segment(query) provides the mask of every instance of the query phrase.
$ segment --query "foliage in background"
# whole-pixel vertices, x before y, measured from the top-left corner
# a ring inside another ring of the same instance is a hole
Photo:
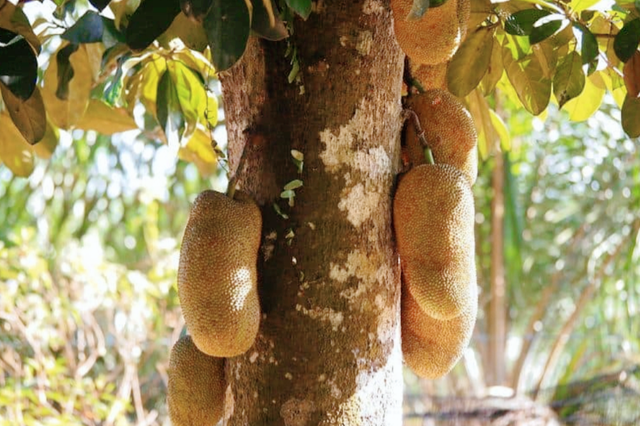
[[[552,406],[566,420],[572,419],[579,424],[637,424],[640,418],[637,402],[640,397],[640,323],[637,319],[640,312],[640,182],[639,144],[625,137],[612,116],[615,112],[614,100],[607,99],[601,109],[585,123],[571,123],[564,112],[552,111],[543,123],[507,101],[502,106],[511,134],[511,151],[500,153],[505,159],[505,235],[505,276],[508,294],[507,341],[507,384],[518,395],[530,397]],[[478,282],[481,287],[479,317],[471,347],[450,375],[436,382],[417,381],[409,375],[409,392],[436,396],[483,397],[489,393],[487,378],[492,367],[488,352],[489,342],[496,337],[488,333],[488,316],[491,252],[496,242],[491,240],[492,158],[482,164],[475,190],[476,202]],[[425,407],[411,397],[407,399],[409,413],[425,413]]]
[[[51,160],[38,162],[30,179],[17,178],[0,166],[0,217],[5,225],[0,233],[0,425],[48,424],[93,425],[161,424],[166,417],[165,398],[168,352],[183,328],[175,285],[179,240],[193,195],[210,186],[199,174],[195,166],[178,160],[167,146],[147,140],[143,136],[112,138],[74,132],[74,139],[64,135]]]

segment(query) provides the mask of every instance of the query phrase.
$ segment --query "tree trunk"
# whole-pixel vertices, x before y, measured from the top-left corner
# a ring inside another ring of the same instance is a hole
[[[393,184],[400,166],[401,92],[403,56],[396,44],[388,4],[374,0],[360,1],[315,2],[316,10],[305,23],[297,18],[292,38],[279,43],[251,40],[242,61],[221,77],[232,169],[238,165],[243,148],[245,161],[239,176],[239,188],[251,194],[262,207],[264,224],[259,287],[263,315],[259,335],[250,351],[227,362],[228,389],[225,405],[225,425],[275,425],[296,426],[319,425],[400,425],[402,412],[402,362],[399,325],[400,270],[392,232],[391,212]],[[295,204],[292,208],[280,196],[285,184],[299,178],[305,186],[295,190]],[[289,83],[287,79],[292,67],[290,58],[284,58],[288,43],[297,53],[300,81]],[[297,150],[304,154],[303,172],[299,173],[290,151]],[[272,204],[277,203],[288,218],[278,215]]]

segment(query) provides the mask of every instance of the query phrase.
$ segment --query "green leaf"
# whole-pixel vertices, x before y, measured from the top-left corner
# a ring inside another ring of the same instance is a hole
[[[284,190],[294,190],[299,188],[303,186],[303,181],[302,181],[298,179],[291,181],[284,186]]]
[[[526,9],[515,12],[506,18],[504,29],[508,34],[520,36],[529,36],[534,27],[534,25],[539,19],[551,14],[550,11],[538,9]]]
[[[0,28],[0,82],[4,84],[13,94],[22,100],[28,99],[32,94],[35,88],[37,77],[37,60],[33,51],[29,44],[22,36],[10,31]]]
[[[585,85],[585,77],[582,68],[582,60],[580,56],[577,52],[573,51],[560,60],[553,79],[553,88],[554,94],[559,104],[560,108],[568,101],[580,95]]]
[[[305,20],[309,17],[312,9],[312,5],[311,0],[286,0],[286,4],[297,14]]]
[[[273,0],[257,0],[254,4],[251,26],[251,29],[259,36],[265,39],[275,41],[281,40],[289,36],[288,32],[281,18],[277,8]],[[272,23],[269,12],[264,5],[264,1],[268,1],[271,6],[273,21]]]
[[[590,74],[596,70],[597,62],[597,58],[599,51],[598,43],[596,38],[587,27],[574,21],[573,26],[582,34],[581,41],[581,53],[583,64],[588,64],[588,74]]]
[[[571,0],[570,4],[571,10],[575,13],[579,13],[593,6],[599,2],[601,1],[599,0]]]
[[[110,0],[89,0],[89,1],[94,7],[100,11],[102,11],[110,2]]]
[[[167,68],[175,87],[175,91],[179,105],[187,125],[186,135],[191,135],[195,129],[197,124],[200,119],[204,120],[205,111],[207,106],[207,94],[204,87],[204,83],[199,74],[177,61],[167,61]]]
[[[32,145],[40,141],[44,136],[46,128],[46,114],[44,105],[40,90],[36,87],[29,98],[25,100],[21,99],[13,94],[4,84],[0,82],[0,90],[6,107],[13,122],[26,141]]]
[[[476,88],[486,73],[488,69],[491,58],[494,40],[493,36],[494,30],[491,29],[480,28],[469,35],[465,41],[460,47],[452,59],[447,70],[447,79],[448,89],[455,95],[459,97],[463,97],[467,95],[475,88]]]
[[[623,129],[628,136],[634,138],[640,137],[640,98],[632,97],[627,95],[623,104],[621,113],[622,117],[621,120]]]
[[[134,50],[142,50],[149,46],[154,40],[170,27],[171,24],[180,11],[180,6],[176,0],[143,0],[130,19],[126,32],[126,41],[130,48]]]
[[[69,93],[69,84],[75,73],[72,65],[70,61],[70,56],[78,50],[79,46],[78,44],[69,44],[58,51],[56,55],[57,69],[57,85],[56,96],[61,100],[67,100]]]
[[[248,39],[250,31],[250,15],[244,0],[214,0],[211,8],[205,18],[203,24],[211,48],[213,59],[213,63],[218,71],[223,71],[229,68],[239,60],[244,52]]]
[[[627,22],[616,36],[614,40],[614,49],[616,54],[621,61],[625,62],[630,59],[637,49],[640,42],[640,18],[635,19]]]
[[[61,35],[62,38],[76,44],[101,42],[103,37],[104,27],[103,18],[97,13],[93,11],[87,11],[78,21]]]
[[[528,55],[520,59],[514,58],[512,52],[507,46],[508,41],[506,38],[503,47],[503,62],[508,78],[516,92],[520,101],[527,110],[534,115],[538,115],[544,111],[549,103],[551,92],[551,80],[545,77],[543,68],[535,55]]]
[[[195,21],[202,23],[213,3],[213,0],[179,0],[180,7],[185,16]]]
[[[558,32],[562,28],[563,20],[559,19],[557,20],[553,20],[544,23],[538,26],[534,26],[529,35],[530,44],[536,44],[544,40]]]
[[[171,74],[168,69],[160,78],[158,82],[156,108],[158,120],[167,138],[168,145],[179,145],[181,137],[181,133],[184,126],[184,122],[181,109],[177,90],[171,77]]]

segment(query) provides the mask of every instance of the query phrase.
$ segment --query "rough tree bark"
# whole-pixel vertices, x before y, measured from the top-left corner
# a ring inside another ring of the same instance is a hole
[[[259,334],[253,347],[242,356],[228,360],[226,372],[229,384],[225,406],[225,424],[236,426],[379,425],[396,426],[402,423],[402,361],[399,326],[400,271],[392,233],[391,201],[395,177],[400,167],[401,92],[403,56],[395,41],[389,6],[385,0],[316,2],[316,10],[306,22],[297,19],[291,40],[277,43],[251,40],[242,61],[221,77],[232,170],[237,164],[244,148],[246,161],[240,174],[239,187],[252,195],[262,207],[264,222],[259,286],[263,315]],[[297,49],[301,76],[300,84],[286,81],[292,65],[285,55],[288,42]],[[291,210],[279,196],[285,183],[300,178],[305,185],[296,191],[295,205]],[[304,171],[299,175],[290,153],[293,148],[304,153]],[[285,219],[274,212],[273,203],[277,201],[290,218]]]

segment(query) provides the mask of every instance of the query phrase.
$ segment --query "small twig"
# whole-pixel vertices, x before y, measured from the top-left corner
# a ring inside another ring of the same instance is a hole
[[[427,163],[432,165],[436,163],[435,162],[432,152],[426,139],[424,130],[422,129],[419,118],[416,113],[412,110],[407,108],[403,110],[402,116],[403,118],[403,123],[409,120],[412,122],[415,127],[416,134],[421,145],[425,151],[425,155]]]
[[[252,138],[248,138],[245,144],[237,167],[233,176],[229,180],[227,191],[227,196],[233,200],[235,194],[236,186],[239,176],[243,169],[244,165],[246,161],[246,155],[248,150],[247,143]]]
[[[415,127],[417,136],[421,144],[425,148],[429,148],[428,142],[427,142],[425,137],[425,133],[421,126],[419,118],[413,110],[409,109],[404,109],[402,114],[403,118],[403,123],[409,120],[411,120]]]

